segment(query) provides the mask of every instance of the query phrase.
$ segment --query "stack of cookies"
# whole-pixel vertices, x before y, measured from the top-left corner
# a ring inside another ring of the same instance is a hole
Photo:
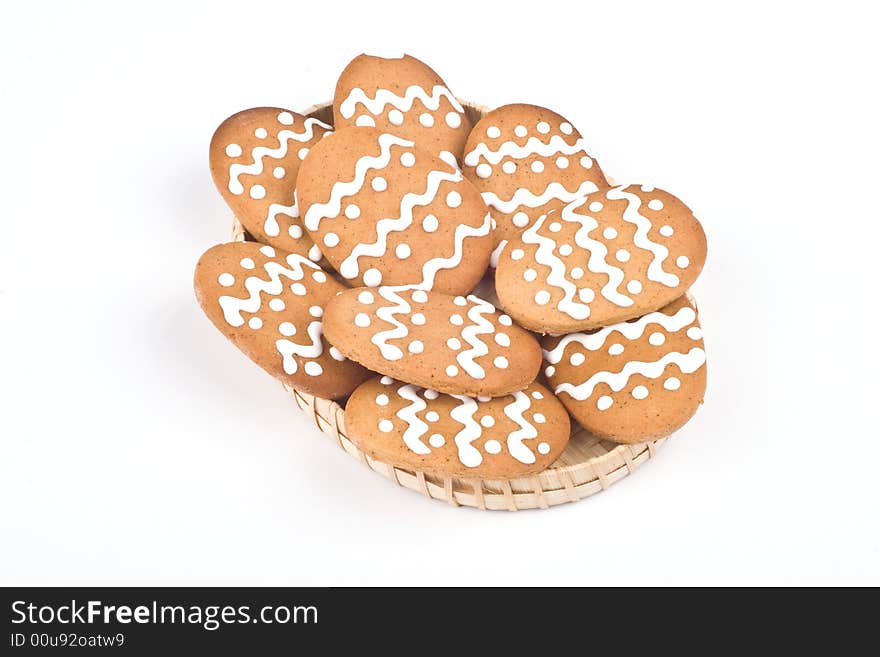
[[[253,240],[212,246],[200,259],[195,272],[195,293],[206,315],[229,340],[272,376],[299,390],[344,404],[348,436],[364,453],[393,466],[444,476],[509,479],[535,474],[550,466],[566,448],[574,423],[605,440],[631,444],[666,436],[688,421],[702,401],[706,383],[705,354],[697,309],[686,293],[703,268],[707,247],[703,228],[686,205],[674,195],[647,185],[612,186],[575,126],[558,113],[535,105],[511,104],[487,112],[475,124],[435,70],[411,56],[388,58],[360,55],[347,66],[336,83],[332,126],[283,108],[253,108],[231,116],[216,131],[209,148],[214,183]]]

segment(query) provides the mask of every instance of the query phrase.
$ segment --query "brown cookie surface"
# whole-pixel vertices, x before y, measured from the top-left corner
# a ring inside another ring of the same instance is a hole
[[[197,298],[205,314],[224,335],[254,362],[274,377],[305,392],[327,398],[339,398],[348,394],[370,374],[363,367],[346,358],[322,337],[323,306],[345,288],[318,267],[298,254],[291,254],[254,242],[237,242],[214,246],[202,255],[195,269],[194,285]]]
[[[418,284],[424,288],[452,294],[467,293],[476,285],[485,271],[492,249],[492,220],[477,190],[451,165],[413,146],[412,142],[376,129],[355,127],[338,130],[313,148],[299,172],[298,193],[306,228],[327,259],[344,277],[355,285],[369,286]]]
[[[425,291],[382,286],[374,289],[363,288],[348,290],[333,298],[325,309],[324,325],[327,339],[344,354],[372,370],[406,382],[452,394],[500,396],[525,388],[537,376],[541,359],[540,347],[534,336],[514,324],[509,316],[499,313],[493,305],[472,295],[466,298]]]
[[[209,159],[213,179],[222,196],[247,231],[258,241],[307,257],[316,262],[322,258],[320,252],[303,229],[295,194],[297,177],[300,166],[310,149],[333,129],[323,123],[282,108],[262,107],[245,110],[226,119],[216,130],[210,144]]]
[[[559,337],[547,337],[542,341],[546,377],[559,399],[582,426],[596,435],[622,443],[635,443],[666,436],[685,424],[694,414],[702,401],[706,387],[706,356],[696,308],[686,297],[682,297],[658,311],[650,313],[636,320],[611,325],[592,333],[577,333]]]
[[[687,206],[673,195],[653,187],[632,185],[611,188],[576,200],[540,219],[509,242],[500,253],[495,278],[497,294],[504,309],[524,327],[543,333],[565,333],[590,329],[637,317],[661,308],[683,294],[698,277],[706,259],[706,238],[701,225]]]
[[[374,458],[398,466],[442,475],[496,479],[508,479],[540,472],[555,461],[569,443],[570,421],[564,408],[547,389],[535,383],[513,394],[495,398],[475,398],[443,394],[385,377],[377,377],[360,385],[346,404],[346,426],[349,436],[359,448]]]

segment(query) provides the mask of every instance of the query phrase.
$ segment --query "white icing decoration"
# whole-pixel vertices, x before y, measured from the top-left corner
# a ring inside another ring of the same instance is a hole
[[[374,295],[369,291],[364,290],[358,294],[358,301],[362,304],[369,305],[375,302]]]
[[[596,192],[598,188],[594,182],[588,180],[582,182],[576,190],[570,192],[560,183],[556,181],[550,182],[544,192],[537,194],[526,188],[518,188],[510,199],[504,201],[493,192],[485,191],[481,193],[484,202],[488,205],[495,208],[504,213],[510,213],[523,206],[534,208],[542,206],[552,200],[556,199],[567,203],[590,193]]]
[[[447,206],[451,208],[456,208],[460,206],[462,202],[462,198],[460,194],[456,191],[450,191],[447,195],[445,201]]]
[[[294,117],[292,113],[287,111],[283,111],[278,114],[277,119],[278,122],[284,125],[293,125],[294,121]]]
[[[375,400],[376,404],[380,406],[384,406],[388,405],[390,401],[388,395],[382,393],[377,396]]]
[[[606,227],[603,231],[603,238],[610,240],[615,239],[618,235],[617,230],[612,227]]]
[[[627,291],[634,295],[641,293],[643,289],[642,283],[636,280],[632,280],[627,283],[626,287]]]
[[[495,419],[490,415],[485,415],[480,419],[480,423],[483,427],[490,428],[495,425]]]
[[[484,335],[490,335],[495,333],[495,325],[484,316],[495,313],[496,309],[493,305],[471,294],[467,299],[473,304],[466,313],[472,324],[462,327],[461,336],[470,348],[460,352],[457,356],[458,366],[474,379],[485,379],[485,370],[474,360],[489,354],[489,347],[477,336]]]
[[[494,335],[494,339],[497,344],[503,347],[509,347],[511,343],[509,336],[506,333],[498,332]]]
[[[364,272],[363,279],[365,286],[370,287],[376,287],[380,285],[382,280],[382,274],[377,268],[371,268]]]
[[[266,190],[264,186],[258,184],[254,184],[249,190],[249,194],[253,199],[258,200],[265,198],[266,194]]]
[[[538,434],[537,429],[525,419],[524,414],[531,406],[529,396],[519,390],[512,395],[514,400],[503,409],[506,416],[518,425],[518,429],[508,434],[507,441],[507,448],[510,455],[518,461],[525,464],[533,464],[536,460],[534,453],[525,445],[523,441],[536,438]]]
[[[690,263],[689,258],[686,256],[682,255],[677,257],[676,264],[678,267],[683,269],[688,267]]]
[[[631,395],[638,400],[644,399],[648,396],[649,392],[647,388],[643,385],[639,385],[633,388]]]
[[[375,127],[376,125],[375,121],[372,117],[365,115],[360,115],[355,121],[355,125],[359,127]]]
[[[324,244],[329,247],[334,247],[338,245],[340,240],[339,236],[335,233],[329,232],[323,236],[323,240]]]
[[[445,439],[442,435],[438,434],[432,434],[429,438],[429,442],[432,447],[439,448],[445,445]]]
[[[540,454],[545,455],[549,453],[551,449],[549,444],[545,442],[540,442],[537,447],[537,450]]]
[[[387,188],[387,182],[385,178],[381,176],[375,176],[371,182],[371,186],[374,191],[379,192],[385,191]]]
[[[387,433],[393,431],[393,422],[387,419],[383,419],[378,423],[378,427],[380,431]]]
[[[547,143],[536,137],[530,137],[525,144],[520,145],[513,141],[503,142],[497,149],[493,150],[485,143],[481,142],[471,151],[465,155],[464,163],[469,166],[476,166],[481,158],[493,165],[499,164],[503,158],[523,159],[535,156],[546,158],[557,156],[569,156],[588,152],[583,139],[579,139],[570,145],[564,138],[558,135],[553,135]]]
[[[598,398],[597,402],[597,406],[598,410],[603,411],[609,409],[613,404],[613,398],[607,395],[603,395]]]
[[[487,128],[486,134],[490,138],[495,139],[500,137],[501,133],[500,129],[496,126],[491,126]]]
[[[299,150],[297,154],[299,159],[304,160],[307,155],[309,152],[309,148],[304,147],[300,149]]]
[[[452,377],[457,376],[457,375],[459,371],[457,367],[453,365],[448,365],[445,371],[447,375],[448,376]]]
[[[490,267],[497,268],[500,256],[508,242],[508,240],[500,240],[498,244],[493,251],[490,257]]]
[[[456,129],[460,127],[462,123],[461,116],[458,112],[450,111],[445,116],[445,121],[448,126],[453,129]]]
[[[676,377],[668,377],[664,382],[663,386],[666,390],[675,391],[679,389],[681,385],[681,381]]]
[[[284,167],[278,166],[273,169],[273,176],[277,179],[282,179],[286,176],[286,171]]]
[[[424,127],[430,128],[434,126],[434,117],[429,113],[422,113],[419,117],[419,123]]]
[[[428,302],[428,296],[425,290],[415,290],[412,294],[412,298],[414,302],[423,304]]]
[[[665,237],[671,237],[674,233],[674,229],[668,225],[664,225],[659,229],[659,233]]]
[[[434,400],[438,398],[440,393],[435,390],[431,389],[426,389],[424,393],[425,398],[430,400]]]
[[[479,177],[484,179],[489,177],[492,173],[492,167],[486,163],[482,163],[476,167],[476,175]]]
[[[269,306],[271,310],[278,312],[282,311],[286,308],[286,304],[282,299],[278,298],[274,298],[269,301]]]
[[[263,320],[258,317],[254,316],[248,320],[248,324],[249,328],[256,330],[260,329],[263,325]]]
[[[529,222],[529,216],[524,212],[518,212],[513,215],[512,220],[515,226],[519,228],[523,228],[527,226]]]
[[[280,339],[276,340],[276,348],[283,357],[283,368],[285,372],[290,375],[295,374],[298,368],[294,356],[298,356],[309,359],[315,359],[321,356],[323,349],[321,337],[322,333],[322,321],[316,320],[309,323],[306,332],[311,342],[306,345],[298,344],[286,339]],[[307,374],[313,375],[308,368],[306,370]]]
[[[551,300],[551,295],[549,291],[545,290],[539,290],[534,296],[534,300],[536,304],[541,305],[546,305]]]
[[[396,126],[400,126],[404,123],[404,118],[403,113],[397,109],[393,109],[388,112],[388,119],[391,124]]]
[[[335,346],[331,346],[329,350],[329,354],[333,359],[341,362],[345,360],[344,356]]]
[[[537,173],[541,173],[544,171],[545,167],[544,163],[538,160],[533,162],[530,166],[532,172]]]
[[[394,326],[394,328],[381,331],[371,336],[371,342],[378,347],[383,357],[388,360],[400,360],[404,355],[400,348],[387,343],[392,339],[398,339],[407,337],[409,333],[407,326],[395,317],[399,314],[409,314],[412,310],[408,301],[399,294],[402,288],[385,286],[377,288],[377,294],[392,305],[382,305],[376,309],[375,313],[378,318]]]
[[[694,326],[689,328],[686,333],[687,337],[693,340],[700,340],[702,337],[702,330],[698,326]]]
[[[565,157],[561,156],[555,159],[555,163],[557,167],[561,169],[566,169],[569,165],[569,160]]]
[[[413,324],[418,326],[426,324],[426,319],[423,313],[414,313],[411,318],[411,321]]]
[[[307,361],[304,366],[305,373],[311,376],[318,376],[322,374],[323,370],[322,366],[318,362],[314,361]]]
[[[309,313],[312,317],[319,318],[323,316],[323,310],[320,306],[314,305],[309,307]]]
[[[661,200],[657,199],[652,199],[647,205],[649,209],[656,211],[662,210],[664,206]]]
[[[426,402],[419,397],[417,388],[412,385],[403,385],[398,390],[398,395],[411,403],[397,411],[396,416],[408,424],[403,434],[403,441],[410,450],[417,454],[425,455],[430,454],[430,449],[422,442],[421,438],[429,429],[428,425],[418,417],[417,413],[424,411],[427,406]]]
[[[265,139],[268,135],[268,133],[266,129],[261,127],[259,127],[254,131],[254,135],[259,139]]]
[[[393,383],[394,379],[389,376],[385,375],[380,378],[380,383],[384,385],[389,385]]]
[[[228,287],[234,285],[235,279],[233,275],[229,273],[223,273],[218,276],[218,282],[221,286]]]
[[[365,313],[358,313],[355,317],[354,321],[356,326],[362,328],[366,328],[370,326],[371,322],[369,315]]]
[[[474,419],[474,415],[478,409],[476,400],[465,396],[451,395],[460,402],[450,413],[451,418],[465,426],[454,436],[454,441],[457,447],[459,460],[465,467],[478,467],[482,462],[482,456],[472,443],[482,435],[482,430],[480,426]]]
[[[434,423],[440,420],[440,414],[435,411],[430,411],[426,413],[426,419],[430,422]]]
[[[649,343],[654,346],[660,346],[664,344],[666,339],[665,334],[658,332],[653,332],[649,337]]]
[[[360,208],[355,204],[349,204],[345,209],[344,213],[347,218],[352,220],[356,219],[360,216],[361,212]]]
[[[484,443],[483,447],[488,454],[497,454],[501,452],[502,448],[501,444],[498,440],[490,439]]]
[[[436,216],[432,214],[427,214],[424,218],[422,222],[422,228],[427,232],[431,233],[435,232],[439,228],[439,224],[438,220]]]
[[[280,324],[278,329],[280,334],[284,336],[288,337],[292,336],[296,334],[296,328],[294,324],[290,322],[286,321]]]
[[[406,259],[410,257],[411,253],[411,249],[408,244],[403,243],[398,245],[395,249],[395,255],[400,259]]]
[[[241,156],[243,152],[242,147],[238,144],[232,143],[226,146],[225,151],[226,155],[231,158],[235,158]]]
[[[513,174],[517,169],[516,163],[511,160],[508,160],[502,164],[502,171],[507,174]]]
[[[404,113],[408,112],[412,108],[414,101],[419,100],[428,110],[435,111],[439,108],[441,99],[445,97],[457,112],[464,114],[464,109],[448,89],[441,85],[434,85],[430,95],[420,85],[412,85],[407,88],[402,96],[394,94],[391,90],[378,89],[373,97],[368,96],[361,88],[354,88],[339,106],[340,115],[345,119],[349,119],[355,114],[357,104],[362,104],[367,111],[374,115],[382,114],[386,105],[391,105],[396,109]]]
[[[405,167],[413,167],[416,161],[415,156],[412,152],[406,152],[401,155],[400,160],[401,165]]]
[[[624,346],[619,343],[614,343],[609,347],[608,351],[609,355],[616,356],[622,354],[624,351]]]
[[[539,133],[544,134],[548,134],[550,130],[550,126],[546,121],[542,121],[537,124],[536,128]]]
[[[494,359],[493,364],[499,369],[505,369],[509,366],[509,362],[507,358],[502,356],[499,356]]]
[[[586,359],[585,355],[581,352],[576,352],[570,357],[570,361],[571,365],[576,366],[576,367],[582,365]]]
[[[560,124],[560,131],[567,135],[572,133],[573,132],[573,128],[571,124],[567,122],[564,122]]]

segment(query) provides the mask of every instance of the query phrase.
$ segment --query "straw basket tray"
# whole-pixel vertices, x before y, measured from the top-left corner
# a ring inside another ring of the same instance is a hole
[[[464,506],[487,510],[518,510],[550,507],[580,500],[602,491],[632,473],[641,465],[653,457],[666,438],[633,445],[621,445],[599,439],[573,423],[573,431],[569,444],[556,462],[545,471],[529,477],[507,480],[470,479],[440,476],[401,468],[376,460],[362,452],[346,434],[344,408],[334,401],[313,396],[285,385],[300,409],[308,414],[318,429],[327,435],[347,453],[396,484],[437,500],[445,501],[454,506]],[[309,107],[302,113],[332,124],[332,109],[329,102]],[[478,104],[461,101],[470,119],[476,123],[488,109]],[[232,239],[238,241],[251,239],[237,219],[233,222]]]

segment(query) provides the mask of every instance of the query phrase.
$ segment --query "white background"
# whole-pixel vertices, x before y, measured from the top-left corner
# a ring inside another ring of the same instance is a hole
[[[878,126],[876,19],[855,3],[642,4],[610,2],[444,3],[260,3],[17,3],[5,9],[0,31],[0,342],[2,346],[0,490],[0,584],[283,585],[404,584],[880,584],[880,436],[878,432]],[[190,286],[194,263],[203,250],[228,236],[229,214],[208,176],[207,151],[213,128],[233,111],[260,104],[302,108],[331,97],[336,77],[354,54],[387,47],[404,49],[433,65],[458,95],[492,105],[525,100],[565,113],[592,144],[605,171],[621,181],[655,184],[682,196],[703,222],[710,241],[709,262],[697,286],[709,358],[710,386],[702,412],[634,476],[588,500],[542,512],[491,513],[453,508],[397,488],[346,455],[308,423],[281,389],[214,330],[198,309]]]

